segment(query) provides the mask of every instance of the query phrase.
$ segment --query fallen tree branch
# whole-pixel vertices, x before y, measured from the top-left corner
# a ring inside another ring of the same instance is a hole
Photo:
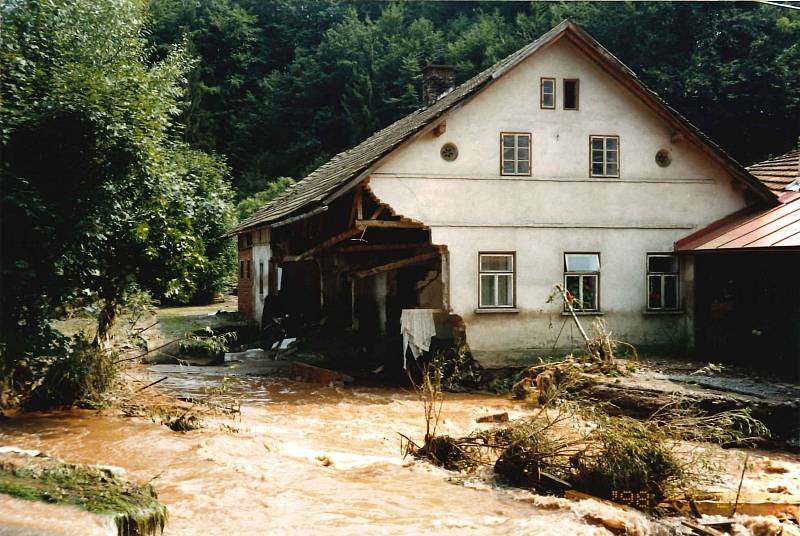
[[[136,392],[140,392],[159,383],[160,383],[168,378],[169,377],[165,376],[158,380],[147,385],[136,390]]]
[[[125,358],[115,361],[114,364],[116,364],[128,361],[139,359],[155,351],[170,345],[181,340],[187,339],[185,337],[180,337],[170,341],[158,347],[154,348],[136,356],[132,357]]]

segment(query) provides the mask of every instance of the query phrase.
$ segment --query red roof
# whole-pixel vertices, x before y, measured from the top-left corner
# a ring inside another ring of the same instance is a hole
[[[675,250],[679,252],[695,252],[725,250],[792,249],[800,249],[800,194],[794,194],[780,206],[754,211],[745,209],[720,220],[676,242]]]

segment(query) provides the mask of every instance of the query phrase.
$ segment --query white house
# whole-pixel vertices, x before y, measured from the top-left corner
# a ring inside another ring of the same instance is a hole
[[[229,232],[240,237],[240,310],[260,321],[265,301],[301,318],[327,318],[340,329],[393,338],[398,335],[401,310],[419,308],[442,310],[463,325],[472,354],[485,365],[516,362],[578,346],[578,337],[559,300],[547,303],[556,282],[567,286],[587,324],[600,317],[617,337],[642,346],[692,347],[695,343],[696,255],[693,250],[676,251],[675,243],[730,215],[766,211],[787,201],[733,160],[638,80],[636,75],[575,24],[565,21],[537,40],[459,86],[452,88],[453,73],[447,66],[431,66],[424,91],[428,105],[380,131],[357,146],[338,155]],[[800,235],[772,248],[791,253],[779,262],[793,265],[800,250]]]

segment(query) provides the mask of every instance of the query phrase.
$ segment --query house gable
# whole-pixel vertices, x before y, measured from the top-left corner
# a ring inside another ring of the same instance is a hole
[[[535,41],[472,78],[428,107],[420,109],[378,132],[354,148],[339,154],[283,194],[229,231],[230,235],[261,225],[299,217],[304,213],[325,210],[328,203],[356,184],[364,181],[385,156],[422,133],[442,117],[457,108],[530,57],[566,38],[582,49],[586,55],[638,95],[652,109],[699,148],[727,168],[735,178],[767,203],[775,204],[775,196],[762,184],[709,140],[698,130],[638,81],[633,73],[574,23],[565,20]]]
[[[744,192],[728,169],[696,146],[643,102],[641,98],[609,74],[569,40],[563,39],[518,63],[473,98],[446,116],[446,130],[439,136],[430,131],[391,153],[370,175],[370,186],[379,198],[407,216],[434,225],[525,225],[548,224],[609,227],[670,226],[693,229],[742,208],[746,203]],[[531,176],[503,176],[500,169],[500,137],[503,132],[531,133]],[[592,135],[619,136],[620,177],[590,177],[590,139]],[[563,106],[564,79],[580,80],[579,110],[565,110]],[[556,79],[556,109],[540,108],[540,79]],[[447,143],[458,147],[458,156],[453,162],[441,158],[439,149]],[[656,164],[655,155],[660,150],[668,150],[672,161],[666,168]]]

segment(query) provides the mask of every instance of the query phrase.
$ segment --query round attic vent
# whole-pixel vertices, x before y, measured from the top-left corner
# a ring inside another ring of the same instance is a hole
[[[658,165],[662,167],[666,167],[670,165],[671,161],[671,154],[669,150],[665,149],[662,149],[657,152],[655,156],[655,160]]]
[[[440,154],[442,158],[446,161],[454,161],[458,156],[458,149],[454,144],[450,143],[446,143],[441,147]]]

